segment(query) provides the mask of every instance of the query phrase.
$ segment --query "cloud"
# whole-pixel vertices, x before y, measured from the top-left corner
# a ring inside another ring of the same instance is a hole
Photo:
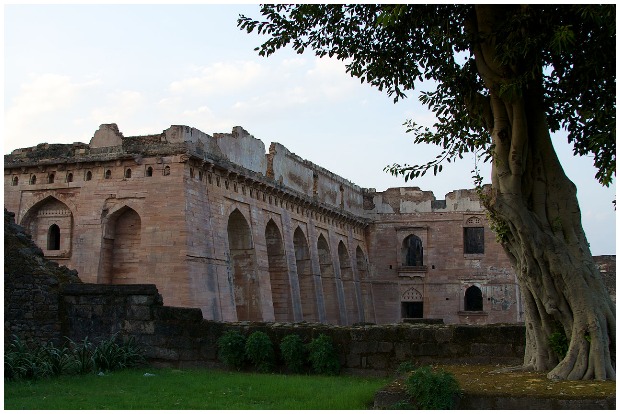
[[[251,84],[264,75],[264,68],[258,63],[251,61],[242,61],[238,62],[217,62],[208,66],[195,69],[200,73],[196,76],[171,82],[169,87],[169,91],[174,94],[195,94],[206,95],[230,93],[244,88]]]
[[[77,106],[79,101],[101,82],[97,79],[81,82],[76,82],[66,75],[47,73],[32,76],[28,82],[21,85],[18,93],[9,104],[5,113],[4,146],[10,150],[20,147],[35,145],[41,142],[42,137],[54,137],[57,143],[63,139],[56,134],[67,136],[66,124],[67,120],[63,113]]]

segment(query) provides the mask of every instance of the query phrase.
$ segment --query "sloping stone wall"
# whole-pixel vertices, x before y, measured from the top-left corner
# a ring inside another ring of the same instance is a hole
[[[4,339],[5,345],[12,340],[13,335],[17,335],[21,340],[31,340],[42,343],[51,341],[57,342],[62,340],[61,329],[59,291],[62,286],[68,283],[79,283],[78,273],[43,258],[43,252],[36,245],[22,227],[15,224],[14,215],[5,209],[4,218]]]

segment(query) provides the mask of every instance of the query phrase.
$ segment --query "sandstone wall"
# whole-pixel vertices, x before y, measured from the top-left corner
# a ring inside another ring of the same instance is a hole
[[[395,324],[383,326],[367,325],[352,327],[338,327],[319,324],[243,323],[228,323],[203,320],[199,309],[162,307],[161,299],[154,286],[143,285],[131,286],[85,285],[67,285],[63,291],[65,318],[67,322],[64,333],[76,341],[86,336],[90,338],[106,338],[117,332],[122,336],[135,336],[144,347],[150,360],[159,365],[182,367],[195,366],[219,366],[217,359],[217,340],[224,331],[231,329],[237,330],[246,335],[258,330],[266,332],[277,346],[285,335],[296,333],[306,342],[323,333],[331,337],[337,349],[343,369],[350,373],[373,373],[381,374],[394,371],[400,363],[407,361],[426,363],[445,361],[468,363],[520,363],[524,352],[525,332],[523,325],[464,326]]]

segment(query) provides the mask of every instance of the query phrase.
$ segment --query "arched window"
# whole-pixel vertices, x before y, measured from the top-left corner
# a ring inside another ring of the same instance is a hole
[[[91,171],[87,171],[86,175],[85,180],[88,181],[92,180],[92,173]]]
[[[192,178],[193,180],[194,176],[194,169],[190,167],[190,178]]]
[[[18,184],[18,177],[16,176],[15,175],[12,179],[12,186],[17,186]]]
[[[413,234],[404,239],[403,243],[402,256],[404,266],[423,266],[423,251],[422,240],[417,236]]]
[[[54,173],[50,173],[48,177],[48,183],[54,183],[55,178],[55,174]]]
[[[483,311],[483,301],[481,289],[476,286],[470,286],[465,292],[465,304],[464,311]]]
[[[152,177],[153,173],[153,168],[149,166],[146,171],[146,176],[148,177]]]
[[[36,175],[32,175],[30,179],[30,184],[32,185],[36,184]]]
[[[106,170],[104,177],[106,179],[110,179],[111,177],[111,170],[107,169],[109,170]]]
[[[49,228],[48,230],[47,247],[48,250],[60,250],[60,230],[58,225],[54,224],[52,224]]]
[[[125,172],[125,178],[131,178],[131,173],[132,173],[130,168],[127,168]]]
[[[163,171],[163,175],[166,176],[170,175],[170,168],[169,166],[165,166]]]
[[[67,176],[67,182],[73,182],[73,174],[71,173],[70,172]]]

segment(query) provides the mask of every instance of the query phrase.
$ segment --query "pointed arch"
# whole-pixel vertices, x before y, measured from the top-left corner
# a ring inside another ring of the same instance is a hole
[[[306,237],[299,226],[295,229],[293,240],[300,291],[302,315],[303,320],[309,322],[319,322],[319,317],[317,303],[317,299],[315,282],[312,270],[311,260],[309,248]]]
[[[265,228],[265,236],[267,248],[268,268],[270,277],[272,298],[275,321],[280,322],[292,322],[294,319],[291,289],[288,272],[288,267],[284,251],[281,233],[274,221],[270,219]]]
[[[336,279],[332,261],[331,251],[325,237],[321,234],[318,239],[317,246],[321,278],[323,290],[323,295],[326,319],[327,323],[333,324],[337,324],[341,323],[340,318]]]
[[[360,246],[357,246],[356,251],[356,261],[362,299],[362,314],[365,322],[375,322],[374,308],[373,303],[372,286],[369,279],[368,272],[368,263],[365,255]]]
[[[474,285],[465,290],[464,301],[464,311],[483,311],[483,297],[482,292],[480,288]]]
[[[357,282],[354,277],[352,266],[348,251],[343,241],[340,241],[338,245],[338,254],[340,269],[341,281],[342,279],[344,294],[344,302],[347,318],[347,324],[352,324],[360,322],[359,308],[357,294]]]
[[[256,270],[256,264],[255,251],[249,224],[242,213],[238,209],[234,209],[229,216],[227,228],[230,263],[230,272],[232,275],[234,301],[236,308],[238,320],[255,321],[262,321],[262,316],[260,298],[259,282]]]
[[[404,239],[402,249],[402,266],[423,266],[423,247],[422,240],[416,234],[411,234]]]
[[[48,193],[48,195],[43,195],[39,201],[34,201],[30,207],[26,207],[25,213],[19,223],[28,230],[34,241],[43,251],[46,257],[54,257],[54,259],[66,258],[70,257],[72,244],[73,224],[73,213],[68,205]]]
[[[121,284],[134,284],[140,282],[140,259],[142,252],[142,221],[138,212],[126,204],[116,209],[106,217],[102,245],[100,283]]]

